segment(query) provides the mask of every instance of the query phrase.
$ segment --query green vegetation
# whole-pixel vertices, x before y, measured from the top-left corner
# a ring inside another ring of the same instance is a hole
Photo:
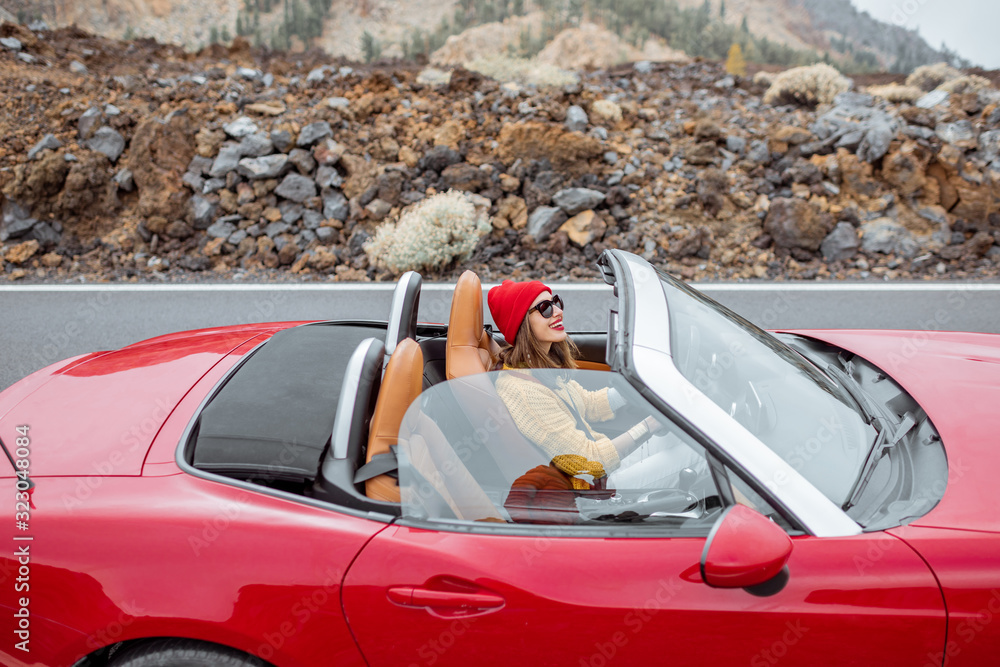
[[[367,30],[362,34],[361,43],[362,55],[365,63],[370,63],[379,59],[381,55],[381,45]]]
[[[286,49],[290,47],[294,36],[308,46],[314,38],[320,36],[324,20],[332,6],[332,0],[243,0],[244,5],[237,15],[235,30],[237,35],[251,38],[254,44],[258,46],[265,44],[261,29],[260,16],[270,12],[280,4],[282,12],[280,24],[270,32],[268,43],[274,49]]]

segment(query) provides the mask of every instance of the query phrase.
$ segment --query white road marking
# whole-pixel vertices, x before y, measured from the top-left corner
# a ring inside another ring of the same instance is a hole
[[[102,283],[86,284],[0,285],[0,293],[37,292],[246,292],[273,291],[327,291],[336,292],[393,291],[395,283],[374,283],[265,283],[251,284],[229,283],[173,284],[130,284]],[[697,290],[712,292],[897,292],[1000,292],[1000,283],[943,282],[873,283],[827,282],[778,282],[774,283],[689,283]],[[586,292],[609,292],[611,287],[603,283],[562,283],[552,282],[551,286],[563,291]],[[454,291],[454,283],[423,283],[422,291]],[[493,287],[495,283],[483,283],[484,290]]]

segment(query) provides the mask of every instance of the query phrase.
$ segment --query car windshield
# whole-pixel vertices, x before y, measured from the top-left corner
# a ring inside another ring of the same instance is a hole
[[[678,369],[693,385],[793,467],[837,505],[842,505],[847,499],[875,436],[875,430],[867,424],[846,392],[803,357],[769,334],[714,301],[658,270],[669,309],[671,354]]]

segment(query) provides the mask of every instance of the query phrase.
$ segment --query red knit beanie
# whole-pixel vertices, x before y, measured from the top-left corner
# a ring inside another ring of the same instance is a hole
[[[493,320],[508,343],[512,345],[519,329],[534,299],[543,292],[551,292],[550,288],[539,281],[516,282],[511,280],[504,280],[501,284],[490,289],[488,293],[488,304]]]

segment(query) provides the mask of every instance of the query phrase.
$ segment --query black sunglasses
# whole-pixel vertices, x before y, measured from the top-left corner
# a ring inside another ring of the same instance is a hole
[[[563,309],[563,303],[561,299],[558,295],[553,295],[550,299],[544,300],[529,309],[528,313],[537,310],[541,316],[547,319],[553,315],[553,306]]]

